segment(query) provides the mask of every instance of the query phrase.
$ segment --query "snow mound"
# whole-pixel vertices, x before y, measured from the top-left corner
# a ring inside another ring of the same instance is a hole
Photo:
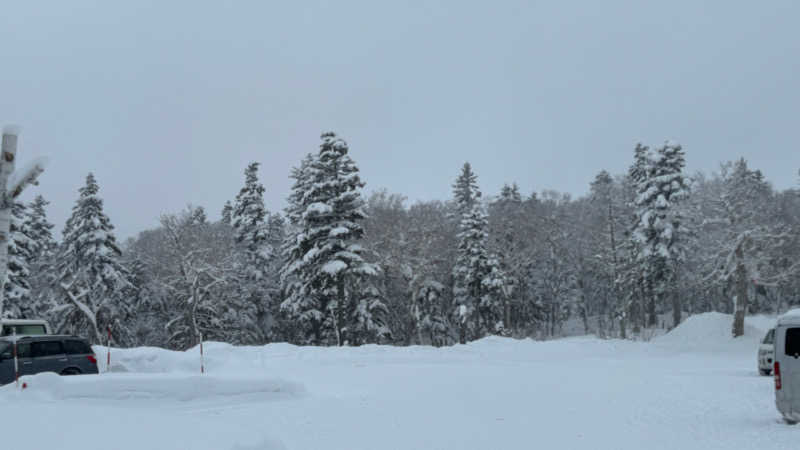
[[[711,351],[715,352],[726,351],[740,351],[744,348],[757,347],[760,340],[763,336],[764,330],[749,323],[746,317],[745,322],[744,336],[737,338],[732,338],[732,330],[733,316],[716,312],[711,312],[691,316],[668,333],[653,340],[654,344],[659,347],[680,351],[693,352]]]
[[[24,389],[18,391],[13,383],[0,389],[0,393],[48,401],[71,399],[108,400],[175,400],[185,402],[220,397],[245,396],[263,401],[292,399],[302,397],[305,393],[305,388],[300,384],[277,379],[234,377],[222,377],[207,375],[174,375],[114,374],[89,375],[66,377],[51,373],[42,373],[30,376],[20,377],[20,385],[25,385]]]

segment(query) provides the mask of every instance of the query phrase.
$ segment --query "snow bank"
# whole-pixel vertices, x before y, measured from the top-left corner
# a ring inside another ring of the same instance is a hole
[[[501,357],[507,361],[552,362],[566,355],[583,356],[591,358],[612,358],[623,352],[666,350],[670,352],[734,352],[751,353],[766,331],[775,325],[775,316],[747,316],[745,323],[745,336],[734,339],[731,334],[733,316],[719,313],[705,313],[690,317],[667,334],[654,338],[650,343],[611,339],[605,340],[587,336],[547,341],[505,338],[492,336],[465,345],[437,348],[426,346],[397,347],[377,345],[366,345],[358,347],[305,347],[282,343],[275,343],[262,346],[237,346],[216,342],[204,342],[204,364],[208,375],[271,374],[288,364],[310,360],[325,364],[338,364],[342,362],[360,364],[364,361],[398,364],[413,364],[423,362],[438,365],[443,357],[448,361],[479,361],[488,357]],[[183,352],[151,347],[140,347],[128,349],[111,348],[111,373],[181,374],[200,374],[200,354],[198,346]],[[98,358],[100,373],[106,373],[106,346],[93,346]]]
[[[218,397],[246,396],[250,398],[256,397],[260,400],[283,400],[301,397],[306,393],[302,385],[278,379],[217,377],[209,375],[178,375],[108,374],[65,377],[50,372],[20,377],[20,384],[26,388],[19,391],[13,383],[0,388],[0,395],[14,395],[48,401],[69,399],[102,400],[175,400],[183,402]]]
[[[770,321],[762,319],[751,320],[750,316],[745,319],[745,331],[744,336],[733,339],[732,334],[733,315],[710,312],[691,316],[667,334],[654,339],[653,343],[655,347],[684,352],[746,352],[756,347],[766,331],[772,325],[764,326]]]

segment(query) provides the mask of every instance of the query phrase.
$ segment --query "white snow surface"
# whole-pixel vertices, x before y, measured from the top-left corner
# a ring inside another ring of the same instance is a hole
[[[648,343],[582,337],[543,342],[492,337],[451,348],[367,346],[356,348],[320,348],[275,344],[259,347],[236,347],[219,343],[204,344],[206,374],[200,374],[199,348],[179,353],[155,348],[111,349],[112,371],[105,372],[106,347],[94,347],[104,373],[97,376],[58,377],[49,373],[22,378],[27,388],[19,391],[13,384],[0,388],[1,418],[5,431],[4,444],[10,448],[141,449],[327,449],[705,449],[796,449],[800,428],[783,424],[775,408],[772,378],[756,375],[756,353],[759,340],[776,318],[748,316],[745,337],[730,338],[731,316],[712,313],[691,317],[673,331]]]

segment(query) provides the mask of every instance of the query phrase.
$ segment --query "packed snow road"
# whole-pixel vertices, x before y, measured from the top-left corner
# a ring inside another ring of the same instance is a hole
[[[769,322],[754,320],[744,339],[729,339],[730,317],[717,314],[695,316],[673,332],[650,343],[575,338],[543,343],[492,338],[464,346],[442,349],[416,347],[300,348],[287,345],[235,348],[220,343],[205,346],[207,374],[200,376],[198,351],[179,353],[149,348],[112,351],[112,373],[98,376],[62,377],[46,374],[25,378],[28,388],[20,392],[10,385],[0,389],[3,447],[82,449],[482,449],[797,449],[800,441],[800,427],[784,425],[775,409],[772,379],[756,375],[756,343]]]

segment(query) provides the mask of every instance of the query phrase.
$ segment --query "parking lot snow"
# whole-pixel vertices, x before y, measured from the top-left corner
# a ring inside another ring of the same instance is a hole
[[[28,388],[20,391],[12,385],[0,388],[1,419],[7,431],[4,440],[8,447],[106,449],[396,449],[727,449],[735,448],[796,449],[798,428],[784,425],[775,409],[771,378],[756,375],[756,347],[769,320],[756,320],[742,339],[730,339],[730,315],[704,314],[688,319],[680,328],[649,343],[580,337],[546,342],[492,338],[448,348],[367,346],[356,348],[314,348],[277,344],[260,347],[235,347],[214,342],[205,346],[207,374],[199,374],[199,348],[180,353],[154,348],[111,349],[111,371],[97,376],[59,377],[47,373],[25,378]],[[105,349],[97,346],[98,359],[104,360]]]

